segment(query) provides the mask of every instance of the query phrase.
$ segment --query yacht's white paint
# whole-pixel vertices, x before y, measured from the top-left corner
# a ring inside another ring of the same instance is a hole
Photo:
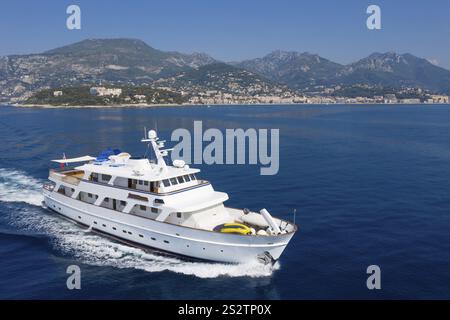
[[[54,183],[53,189],[47,186],[43,189],[45,202],[47,207],[73,220],[100,231],[128,241],[182,255],[207,260],[235,263],[246,262],[270,255],[271,259],[277,260],[298,228],[295,225],[273,217],[265,210],[262,215],[254,212],[245,213],[241,210],[228,208],[222,204],[229,198],[226,193],[215,191],[209,182],[196,179],[193,175],[201,171],[184,166],[167,166],[163,158],[167,151],[158,149],[163,145],[158,139],[155,132],[149,132],[149,137],[142,140],[154,149],[158,162],[152,163],[147,159],[133,159],[126,153],[110,157],[109,161],[98,163],[93,161],[69,170],[51,171],[48,179]],[[252,235],[221,233],[216,227],[232,222],[244,223],[259,231]]]

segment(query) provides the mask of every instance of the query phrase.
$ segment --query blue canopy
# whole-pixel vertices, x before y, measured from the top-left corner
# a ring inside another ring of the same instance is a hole
[[[100,162],[104,161],[108,161],[110,156],[115,155],[117,155],[121,153],[122,152],[118,149],[114,149],[108,148],[106,150],[102,151],[98,157],[97,156],[96,161]]]

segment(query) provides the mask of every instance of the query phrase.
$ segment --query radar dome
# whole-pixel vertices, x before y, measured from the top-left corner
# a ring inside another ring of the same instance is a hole
[[[157,134],[155,130],[149,130],[148,133],[148,138],[151,139],[155,139],[157,136]]]

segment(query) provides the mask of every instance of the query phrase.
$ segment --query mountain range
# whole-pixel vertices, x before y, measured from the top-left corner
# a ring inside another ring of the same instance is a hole
[[[323,58],[316,54],[292,52],[274,51],[264,57],[241,62],[234,65],[262,75],[268,78],[285,84],[293,88],[302,89],[320,85],[328,86],[341,85],[354,85],[358,84],[387,87],[417,87],[434,91],[450,93],[450,71],[432,64],[428,60],[417,57],[411,54],[398,54],[394,52],[374,53],[367,57],[353,63],[346,65],[339,64]]]
[[[40,89],[88,84],[152,85],[156,83],[176,88],[198,85],[202,88],[217,90],[237,86],[244,89],[256,83],[265,88],[276,90],[284,86],[291,90],[312,91],[319,86],[327,87],[353,85],[365,85],[387,87],[418,87],[436,92],[450,94],[450,71],[435,65],[426,60],[407,53],[401,54],[390,52],[373,54],[356,62],[345,65],[328,60],[316,54],[295,52],[275,51],[263,57],[234,63],[221,62],[204,53],[185,54],[158,50],[137,39],[90,39],[37,54],[0,56],[0,96],[5,97],[29,96],[33,92]]]

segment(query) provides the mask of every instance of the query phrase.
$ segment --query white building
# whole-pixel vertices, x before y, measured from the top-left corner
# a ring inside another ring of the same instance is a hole
[[[113,88],[97,87],[93,87],[91,88],[90,89],[90,93],[91,95],[100,96],[120,96],[122,93],[122,89],[118,88]]]

